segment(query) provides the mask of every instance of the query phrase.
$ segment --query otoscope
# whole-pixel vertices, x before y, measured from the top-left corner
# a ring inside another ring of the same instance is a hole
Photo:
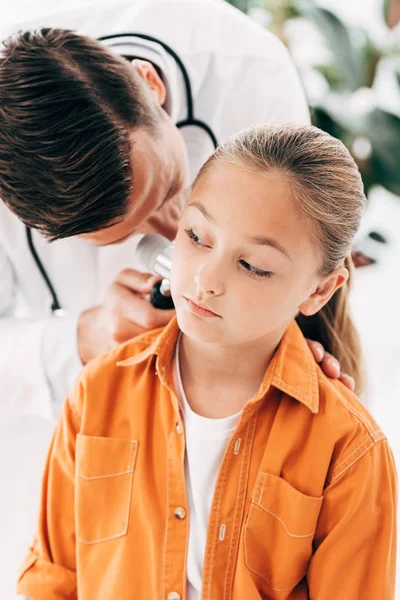
[[[161,281],[157,282],[153,288],[150,295],[150,301],[153,306],[160,309],[171,309],[175,307],[170,292],[170,278],[172,251],[174,243],[160,235],[156,234],[146,234],[140,241],[137,247],[136,255],[143,270],[164,277]]]

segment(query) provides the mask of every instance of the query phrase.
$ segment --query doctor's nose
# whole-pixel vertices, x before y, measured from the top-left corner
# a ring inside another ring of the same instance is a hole
[[[218,296],[223,293],[224,287],[220,277],[218,275],[216,269],[210,268],[203,268],[199,273],[195,275],[194,279],[196,286],[196,292],[199,298],[204,295],[205,296]]]

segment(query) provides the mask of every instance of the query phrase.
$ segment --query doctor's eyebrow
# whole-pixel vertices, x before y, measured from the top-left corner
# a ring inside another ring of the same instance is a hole
[[[265,236],[251,236],[246,238],[248,242],[259,245],[263,245],[271,247],[277,250],[285,255],[289,259],[292,261],[292,259],[287,250],[276,240],[272,238]],[[187,208],[192,207],[197,208],[210,223],[216,224],[216,220],[201,203],[197,202],[192,202],[188,204]]]

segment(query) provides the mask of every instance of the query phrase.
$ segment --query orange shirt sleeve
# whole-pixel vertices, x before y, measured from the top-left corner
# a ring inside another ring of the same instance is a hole
[[[315,550],[308,569],[309,596],[311,600],[347,600],[361,598],[365,600],[394,600],[394,593],[396,561],[396,529],[397,479],[393,454],[385,438],[371,447],[343,469],[340,466],[333,471],[333,476],[324,493],[324,499],[315,537]]]
[[[62,415],[56,427],[48,454],[43,477],[39,517],[34,542],[29,549],[22,566],[17,588],[18,593],[26,596],[33,600],[77,600],[75,549],[74,490],[75,486],[75,451],[76,437],[79,426],[79,418],[69,398],[66,399]]]

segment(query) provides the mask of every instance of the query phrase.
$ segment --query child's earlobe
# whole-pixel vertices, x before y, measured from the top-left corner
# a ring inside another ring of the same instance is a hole
[[[315,314],[320,309],[320,305],[316,302],[315,294],[311,296],[304,302],[299,306],[299,312],[305,316],[311,316]]]
[[[299,311],[305,316],[311,316],[318,312],[323,306],[327,304],[336,291],[347,282],[349,275],[348,269],[343,266],[336,269],[321,282],[314,291],[299,307]]]

